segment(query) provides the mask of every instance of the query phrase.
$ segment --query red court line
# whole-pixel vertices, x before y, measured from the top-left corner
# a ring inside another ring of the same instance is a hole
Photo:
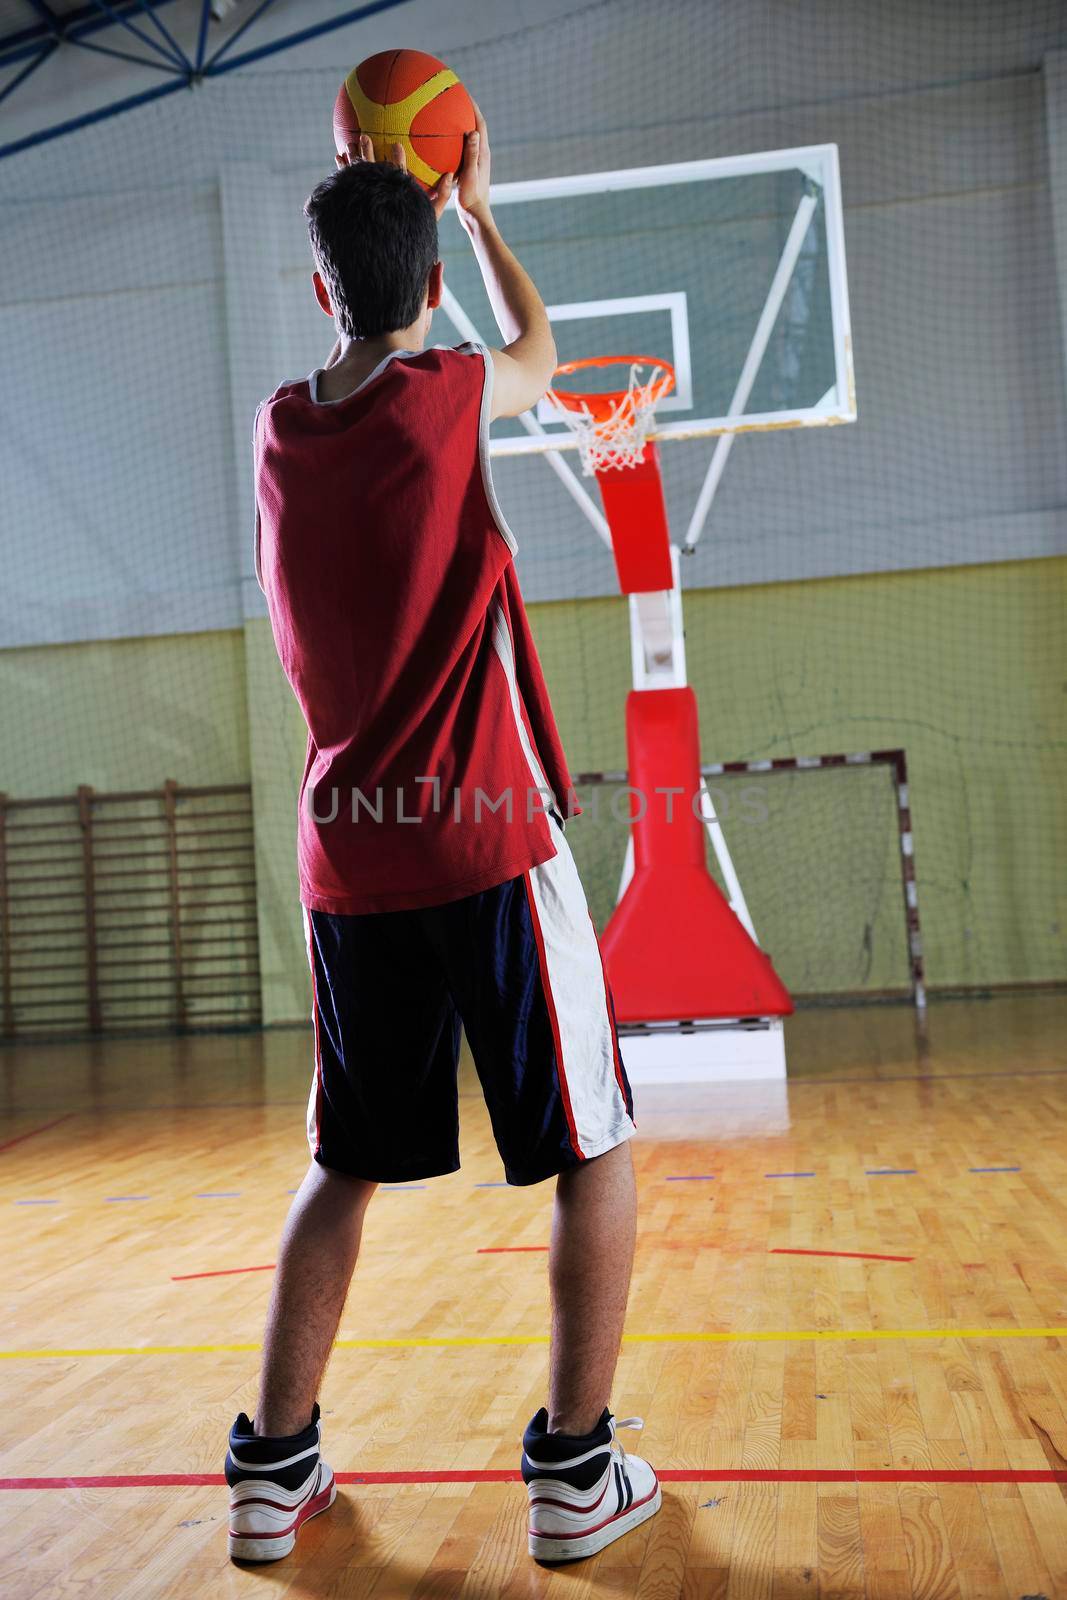
[[[721,1482],[726,1483],[897,1483],[996,1484],[1067,1483],[1067,1469],[785,1469],[664,1469],[657,1473],[661,1481],[679,1483]],[[225,1482],[223,1474],[160,1474],[0,1478],[0,1490],[179,1487],[222,1487]],[[335,1477],[339,1485],[475,1484],[521,1482],[521,1472],[511,1469],[486,1469],[478,1470],[338,1472]]]
[[[171,1281],[190,1281],[188,1280],[271,1270],[275,1270],[275,1263],[265,1265],[231,1269],[221,1269],[210,1271],[179,1275],[172,1275]]]
[[[774,1248],[768,1253],[900,1262],[911,1262],[915,1257],[908,1256],[785,1248]],[[275,1270],[275,1263],[241,1268],[223,1269],[171,1276],[171,1282],[188,1281],[271,1270]],[[476,1253],[543,1253],[548,1251],[549,1246],[515,1246],[511,1247],[479,1247]]]
[[[870,1260],[897,1262],[910,1262],[914,1260],[913,1256],[878,1254],[858,1252],[822,1250],[778,1247],[771,1249],[768,1253]]]
[[[54,1119],[48,1123],[27,1131],[7,1141],[0,1145],[0,1152],[9,1149],[18,1144],[51,1129],[74,1116],[77,1113],[71,1112]]]

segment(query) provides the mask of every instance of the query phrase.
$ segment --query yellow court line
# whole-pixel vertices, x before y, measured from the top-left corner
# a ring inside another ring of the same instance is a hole
[[[846,1329],[637,1333],[624,1335],[624,1343],[726,1343],[938,1339],[1067,1338],[1067,1326],[1030,1328]],[[83,1358],[109,1356],[250,1353],[263,1349],[260,1343],[161,1345],[157,1346],[115,1346],[0,1350],[0,1360]],[[447,1348],[548,1345],[548,1335],[501,1335],[493,1336],[459,1336],[350,1339],[336,1341],[335,1350]]]

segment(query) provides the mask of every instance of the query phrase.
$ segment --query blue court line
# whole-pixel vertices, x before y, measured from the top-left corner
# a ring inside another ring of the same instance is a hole
[[[1021,1165],[972,1167],[966,1170],[973,1174],[987,1174],[1021,1172]],[[717,1174],[681,1174],[666,1176],[663,1181],[675,1182],[715,1181]],[[774,1172],[764,1174],[765,1179],[811,1178],[818,1176],[815,1170]],[[916,1175],[918,1169],[865,1169],[866,1176],[895,1176]],[[105,1196],[105,1203],[147,1202],[154,1197],[144,1195]],[[240,1198],[244,1191],[211,1191],[197,1193],[193,1198]],[[426,1184],[381,1185],[382,1192],[399,1192],[425,1190]],[[58,1205],[62,1203],[59,1199],[15,1199],[10,1204],[23,1206],[40,1205]],[[510,1187],[506,1181],[476,1183],[473,1187],[481,1189]],[[300,1191],[296,1188],[286,1190],[287,1195],[295,1195]]]

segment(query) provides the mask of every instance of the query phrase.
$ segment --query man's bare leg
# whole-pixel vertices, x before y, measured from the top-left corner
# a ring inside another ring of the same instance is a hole
[[[259,1400],[253,1425],[257,1436],[277,1438],[292,1436],[308,1426],[342,1314],[358,1253],[365,1210],[377,1185],[328,1170],[313,1162],[295,1198],[284,1228],[267,1322]]]
[[[609,1399],[622,1336],[634,1250],[636,1222],[636,1192],[629,1141],[558,1176],[552,1226],[549,1269],[552,1302],[548,1431],[582,1436],[596,1428]]]

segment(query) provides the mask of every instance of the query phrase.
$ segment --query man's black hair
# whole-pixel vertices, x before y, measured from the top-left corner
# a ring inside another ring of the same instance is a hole
[[[420,312],[429,274],[438,257],[437,220],[430,201],[415,179],[393,164],[359,162],[339,168],[315,188],[304,205],[313,251],[330,296],[338,331],[353,339],[376,337],[411,325]]]

